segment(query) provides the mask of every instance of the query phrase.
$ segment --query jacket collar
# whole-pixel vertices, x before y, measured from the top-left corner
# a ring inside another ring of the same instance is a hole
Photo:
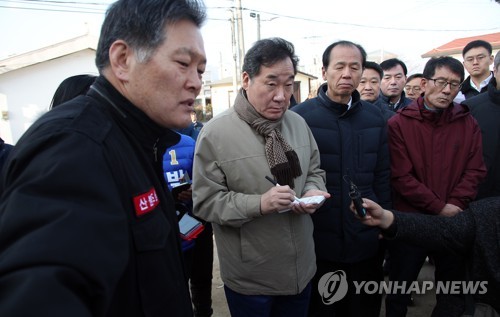
[[[359,109],[360,93],[355,89],[351,95],[351,106],[349,109],[347,104],[338,103],[330,99],[327,94],[327,85],[323,84],[320,88],[318,98],[323,105],[336,113],[340,116],[349,115],[355,112]]]
[[[473,89],[476,90],[476,89],[472,87],[471,82],[471,78],[469,75],[464,81],[462,84],[461,90],[460,91],[464,94],[466,94],[468,91]],[[490,72],[490,82],[494,79],[493,72]],[[486,91],[487,87],[487,85],[481,89],[481,93],[482,92]]]
[[[439,125],[448,123],[452,122],[469,114],[469,108],[463,105],[455,103],[450,104],[448,108],[439,113],[431,111],[426,109],[424,105],[424,99],[423,94],[422,96],[413,101],[411,104],[406,107],[402,108],[399,112],[401,115],[412,118],[422,121],[427,121],[432,122]]]
[[[89,96],[101,101],[101,104],[105,109],[116,121],[120,128],[132,138],[137,140],[147,153],[153,153],[156,161],[161,161],[166,148],[174,145],[178,143],[180,139],[180,135],[172,130],[158,125],[142,111],[128,100],[103,76],[99,76],[91,87],[88,93]]]
[[[410,104],[412,100],[406,97],[406,95],[404,91],[401,92],[400,98],[396,104],[391,104],[389,100],[389,97],[384,95],[381,91],[377,100],[381,106],[386,107],[390,110],[392,111],[396,111],[405,107]]]

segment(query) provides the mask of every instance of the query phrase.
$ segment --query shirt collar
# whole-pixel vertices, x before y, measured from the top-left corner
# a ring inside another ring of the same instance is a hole
[[[476,87],[475,83],[471,79],[470,83],[473,88],[478,91],[481,92],[482,89],[487,86],[489,82],[493,76],[493,74],[491,71],[490,74],[486,79],[481,82],[479,87]]]

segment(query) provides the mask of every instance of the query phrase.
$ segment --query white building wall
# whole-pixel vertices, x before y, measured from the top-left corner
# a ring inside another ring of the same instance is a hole
[[[211,93],[211,97],[213,113],[213,117],[221,113],[230,107],[234,104],[235,95],[232,84],[225,86],[219,86],[216,88],[212,86]]]
[[[21,136],[26,130],[39,116],[47,111],[55,91],[61,82],[68,77],[79,74],[90,74],[97,75],[97,69],[94,62],[95,56],[95,50],[88,49],[75,53],[41,63],[8,72],[0,75],[0,111],[8,111],[8,119],[5,120],[0,117],[0,136],[8,143],[15,144]]]

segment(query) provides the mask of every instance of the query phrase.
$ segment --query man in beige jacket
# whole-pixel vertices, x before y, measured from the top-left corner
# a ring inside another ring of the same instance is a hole
[[[195,152],[193,176],[194,214],[212,223],[219,255],[221,275],[225,285],[226,296],[232,316],[307,316],[311,287],[310,282],[316,271],[313,235],[313,226],[310,216],[322,203],[300,203],[296,197],[320,196],[327,199],[330,195],[326,192],[324,171],[320,169],[320,159],[316,143],[304,120],[298,115],[287,110],[293,91],[293,86],[298,61],[292,44],[280,38],[259,40],[246,54],[242,74],[242,88],[236,98],[234,106],[214,118],[205,125],[199,136]]]

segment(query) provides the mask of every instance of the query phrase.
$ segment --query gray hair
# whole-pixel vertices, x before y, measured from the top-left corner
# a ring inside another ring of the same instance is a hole
[[[498,68],[500,64],[500,51],[498,51],[495,56],[494,61],[494,69],[497,69],[499,72]]]
[[[102,27],[96,54],[96,65],[100,73],[109,63],[109,50],[112,44],[117,40],[123,40],[136,52],[139,62],[146,62],[153,54],[158,47],[162,45],[165,40],[165,26],[183,20],[189,20],[199,27],[203,24],[206,18],[206,10],[204,4],[198,0],[118,0],[110,6],[107,12]]]

